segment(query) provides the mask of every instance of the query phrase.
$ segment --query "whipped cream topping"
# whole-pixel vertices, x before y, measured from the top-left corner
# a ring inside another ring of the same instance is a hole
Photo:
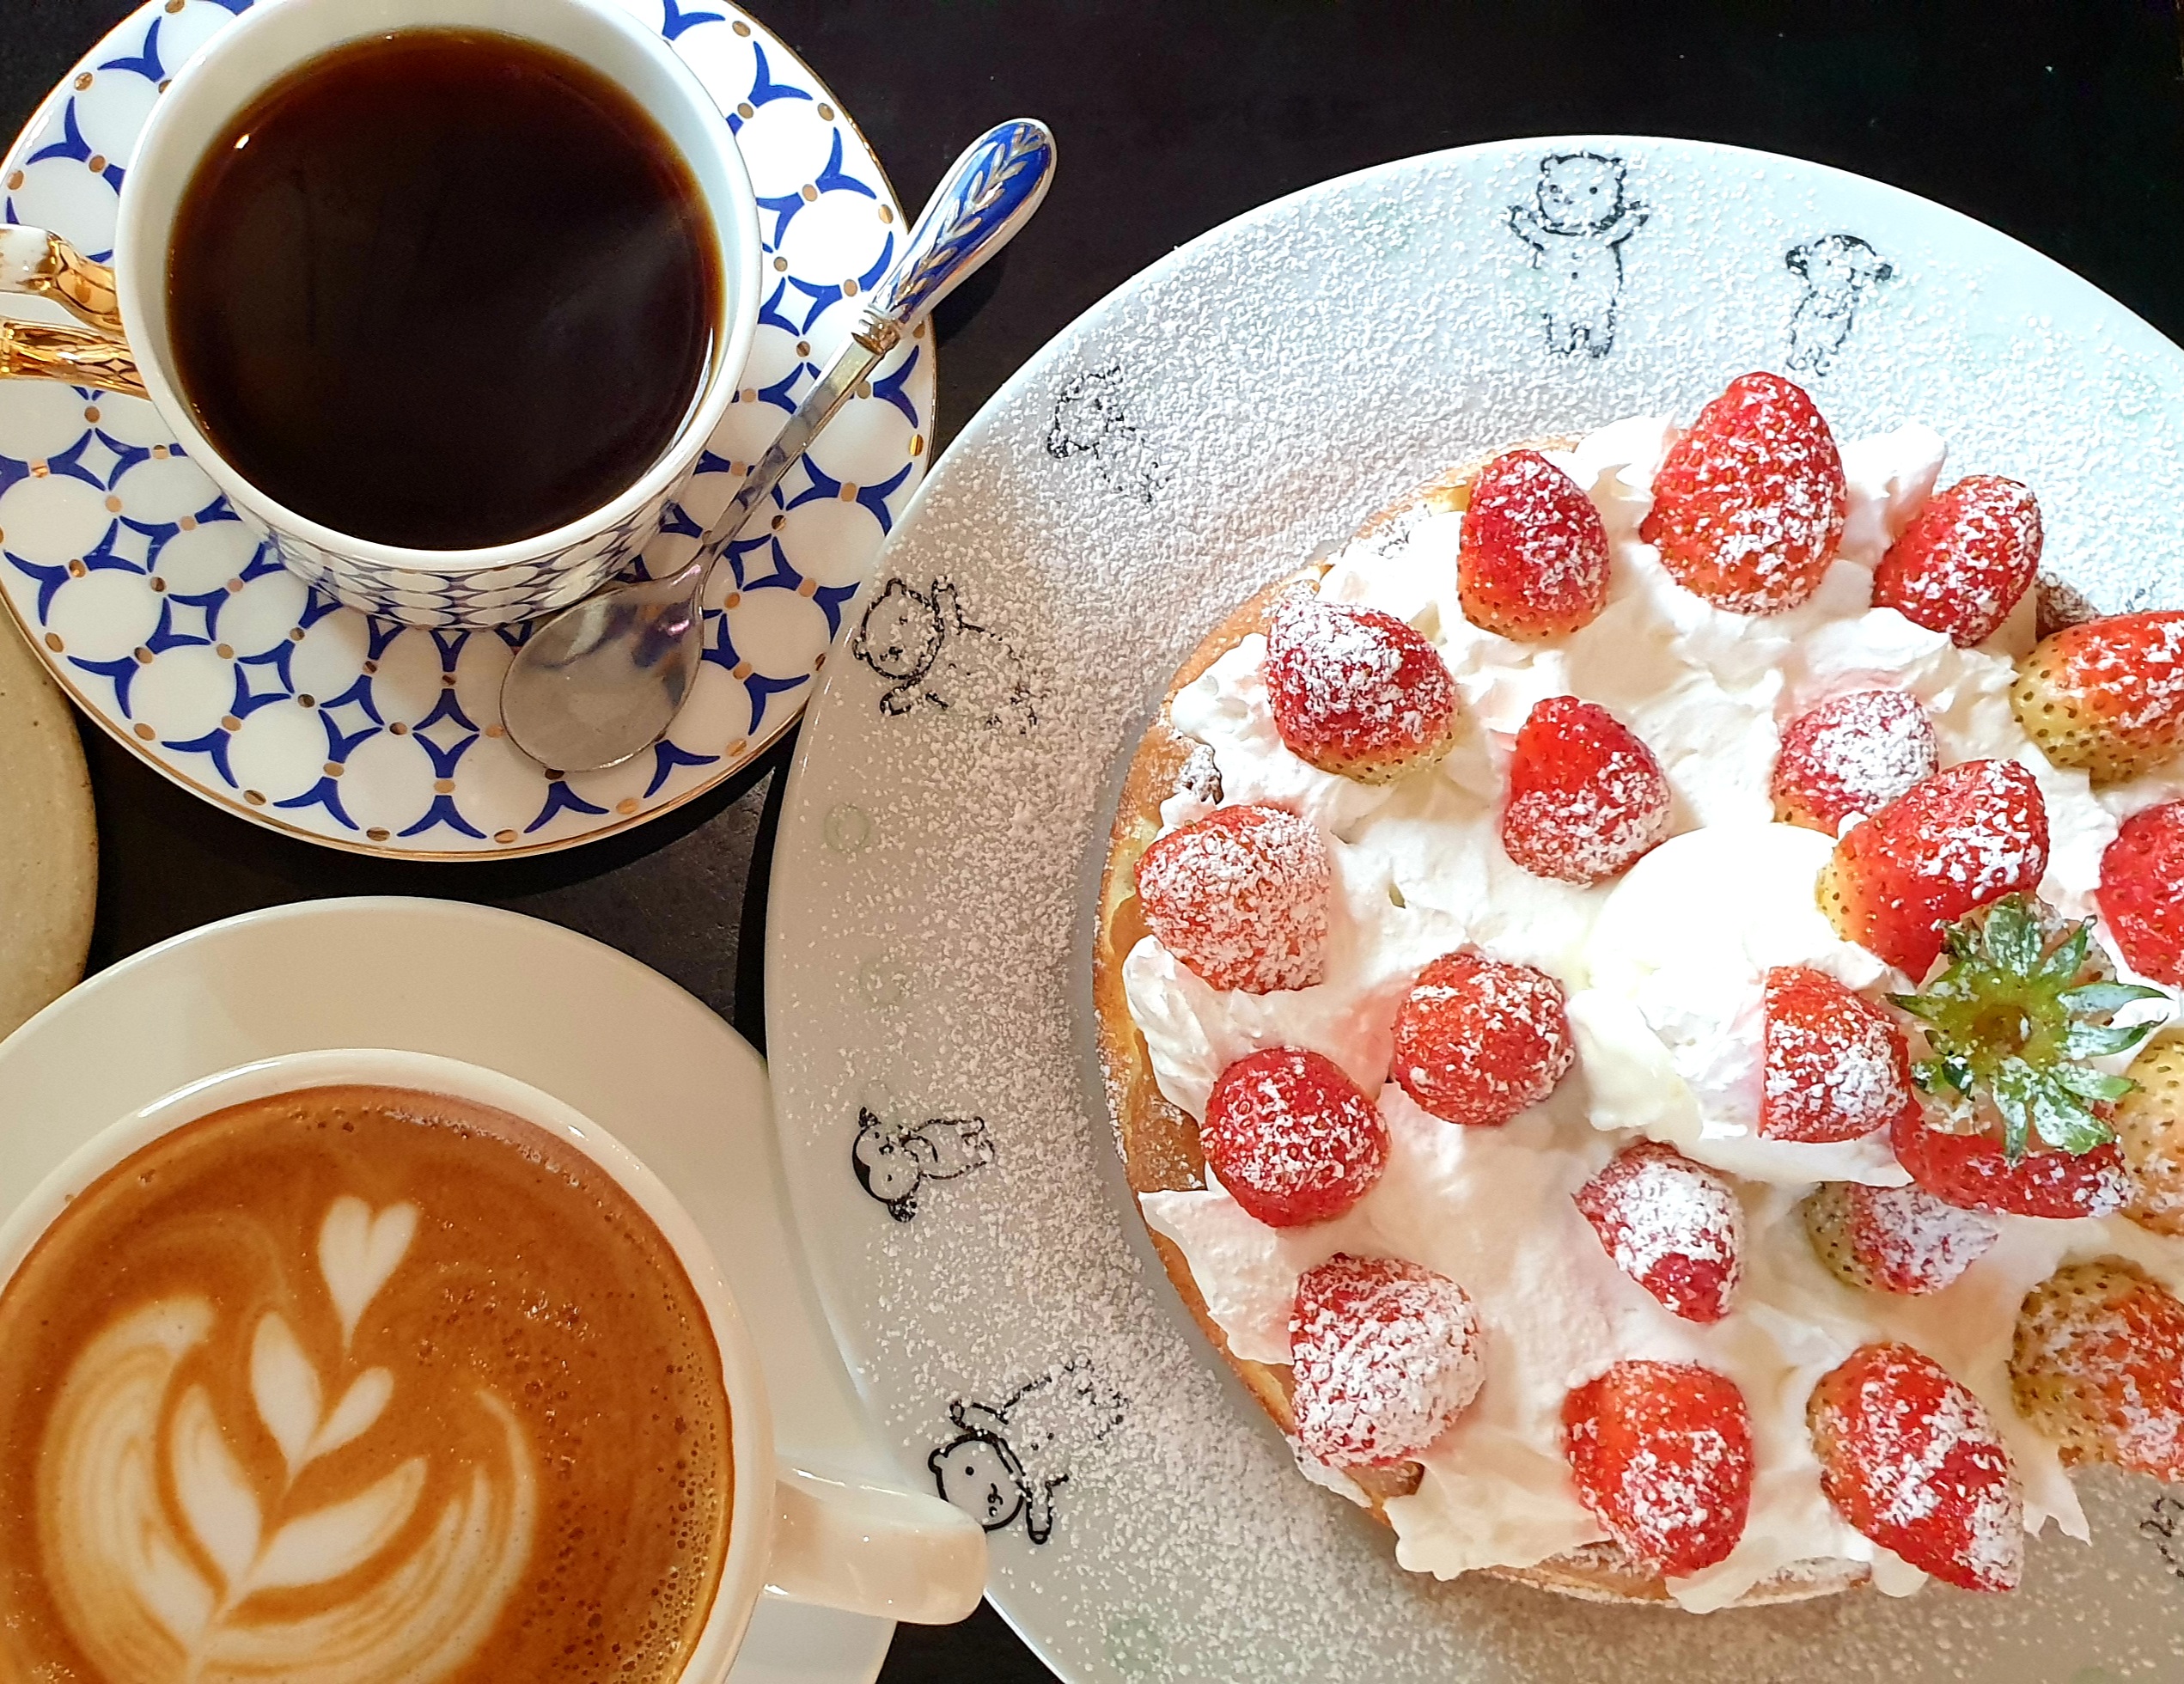
[[[1388,1504],[1402,1565],[1445,1577],[1485,1565],[1523,1566],[1606,1535],[1577,1499],[1559,1445],[1562,1398],[1617,1359],[1700,1361],[1738,1382],[1752,1412],[1757,1474],[1745,1536],[1724,1563],[1669,1587],[1688,1609],[1719,1608],[1785,1565],[1820,1559],[1869,1563],[1882,1589],[1907,1595],[1925,1576],[1847,1528],[1821,1495],[1803,1414],[1813,1382],[1864,1341],[1900,1337],[1925,1351],[1980,1395],[2003,1431],[2027,1495],[2027,1524],[2084,1535],[2083,1517],[2053,1446],[2016,1415],[2004,1366],[2019,1300],[2060,1262],[2120,1253],[2184,1290],[2184,1248],[2120,1218],[2063,1223],[2003,1217],[1997,1245],[1949,1289],[1925,1299],[1862,1292],[1839,1283],[1815,1258],[1796,1206],[1816,1181],[1906,1181],[1882,1137],[1825,1145],[1759,1138],[1761,979],[1772,965],[1808,964],[1861,990],[1909,981],[1833,932],[1813,899],[1829,838],[1772,822],[1769,779],[1784,725],[1818,704],[1855,689],[1902,689],[1925,705],[1945,766],[1979,758],[2018,760],[2041,785],[2052,839],[2042,895],[2069,916],[2095,915],[2100,857],[2123,815],[2184,792],[2184,772],[2168,770],[2096,795],[2081,772],[2052,767],[2016,725],[2007,696],[2033,633],[2030,594],[1992,640],[1969,650],[1870,602],[1872,567],[1931,493],[1946,454],[1942,439],[1918,424],[1844,446],[1849,513],[1838,558],[1810,602],[1764,619],[1727,613],[1676,586],[1638,533],[1673,425],[1644,417],[1606,426],[1555,458],[1601,508],[1614,557],[1608,607],[1582,632],[1545,644],[1510,641],[1468,624],[1455,595],[1460,513],[1415,512],[1340,551],[1319,584],[1321,595],[1402,616],[1435,644],[1458,683],[1466,717],[1450,754],[1435,769],[1376,787],[1317,772],[1284,748],[1266,699],[1263,638],[1247,638],[1174,699],[1172,723],[1211,749],[1224,802],[1264,802],[1305,815],[1326,832],[1336,882],[1326,981],[1315,988],[1258,996],[1212,990],[1149,937],[1126,958],[1125,987],[1162,1093],[1195,1119],[1229,1062],[1277,1044],[1320,1051],[1376,1094],[1392,1134],[1388,1173],[1357,1206],[1337,1222],[1277,1231],[1246,1215],[1221,1187],[1144,1196],[1147,1220],[1182,1248],[1215,1320],[1240,1358],[1285,1364],[1296,1277],[1338,1251],[1407,1258],[1453,1277],[1473,1296],[1485,1334],[1485,1381],[1476,1401],[1427,1453],[1418,1492]],[[1443,1124],[1388,1081],[1394,1013],[1421,966],[1461,947],[1547,970],[1568,989],[1577,1064],[1551,1098],[1498,1130]],[[1571,693],[1608,707],[1652,748],[1674,790],[1673,836],[1615,882],[1586,888],[1530,876],[1502,851],[1497,815],[1513,736],[1536,701]],[[1615,1267],[1571,1197],[1621,1146],[1643,1135],[1737,1176],[1746,1217],[1745,1276],[1729,1315],[1705,1327],[1676,1319]],[[1211,810],[1203,778],[1162,805],[1171,828]]]

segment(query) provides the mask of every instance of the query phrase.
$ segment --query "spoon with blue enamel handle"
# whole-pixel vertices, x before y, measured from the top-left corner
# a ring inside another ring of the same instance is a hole
[[[1004,122],[978,140],[956,161],[922,211],[898,259],[868,297],[847,339],[682,569],[657,580],[616,583],[536,624],[512,662],[502,686],[502,718],[509,737],[530,756],[558,772],[603,769],[639,754],[668,731],[692,688],[705,650],[704,591],[712,569],[780,479],[883,360],[946,296],[1004,247],[1036,210],[1052,180],[1054,140],[1044,124],[1028,119]]]

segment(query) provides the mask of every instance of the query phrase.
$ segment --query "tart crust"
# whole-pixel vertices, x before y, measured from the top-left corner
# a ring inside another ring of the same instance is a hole
[[[1293,584],[1318,579],[1327,564],[1316,563],[1262,588],[1212,629],[1173,675],[1156,717],[1140,740],[1121,786],[1101,882],[1093,955],[1094,994],[1106,1097],[1132,1193],[1204,1188],[1204,1161],[1194,1122],[1159,1092],[1146,1045],[1128,1010],[1122,978],[1123,960],[1148,931],[1133,889],[1136,863],[1160,832],[1159,806],[1171,793],[1196,743],[1174,729],[1169,709],[1176,694],[1248,635],[1263,632],[1273,599]],[[1614,1544],[1600,1541],[1523,1568],[1485,1568],[1488,1575],[1595,1602],[1671,1605],[1665,1581],[1640,1569]],[[1180,1248],[1148,1226],[1149,1236],[1175,1289],[1200,1328],[1278,1428],[1295,1438],[1291,1370],[1239,1358],[1214,1322]],[[1793,1563],[1748,1589],[1732,1606],[1748,1607],[1801,1601],[1840,1592],[1870,1579],[1862,1564],[1826,1559]],[[1442,512],[1465,509],[1477,476],[1498,450],[1460,465],[1370,518],[1358,529],[1361,536],[1421,509]],[[1347,1469],[1377,1521],[1388,1525],[1386,1501],[1416,1491],[1424,1470],[1410,1461],[1394,1467]],[[1577,441],[1566,436],[1527,441],[1505,448],[1566,449]]]

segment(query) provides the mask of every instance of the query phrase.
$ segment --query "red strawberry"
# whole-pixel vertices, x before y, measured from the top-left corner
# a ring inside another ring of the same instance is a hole
[[[1884,1188],[1849,1182],[1822,1183],[1801,1205],[1809,1235],[1822,1262],[1847,1284],[1870,1290],[1915,1297],[1937,1292],[1952,1284],[1996,1243],[2001,1229],[1990,1217],[1946,1203],[1917,1185]]]
[[[1953,766],[1916,786],[1842,837],[1820,882],[1820,902],[1838,932],[1919,979],[1943,950],[1943,926],[2009,893],[2034,891],[2047,868],[2048,831],[2044,801],[2031,773],[2012,761],[1980,760]]]
[[[1654,502],[1639,530],[1644,540],[1658,547],[1664,567],[1684,587],[1728,611],[1756,615],[1778,613],[1798,607],[1816,591],[1839,541],[1846,513],[1846,488],[1839,453],[1826,423],[1803,389],[1772,373],[1753,373],[1736,379],[1670,448],[1654,479]]]
[[[1743,1227],[1742,1209],[1727,1178],[1662,1144],[1641,1141],[1614,1157],[1573,1196],[1616,1266],[1673,1313],[1687,1320],[1709,1324],[1722,1318],[1741,1276]]]
[[[1535,705],[1516,736],[1501,830],[1504,848],[1511,860],[1534,876],[1580,884],[1601,882],[1622,871],[1667,837],[1671,821],[1671,792],[1664,773],[1649,747],[1604,708],[1568,695],[1546,699]]]
[[[1918,1184],[1947,1202],[1967,1210],[2060,1219],[2109,1215],[2122,1208],[2132,1197],[2132,1185],[2120,1148],[2113,1140],[2077,1154],[2035,1145],[2013,1164],[2001,1143],[1986,1134],[1956,1134],[1938,1130],[1914,1107],[1900,1115],[1891,1127],[1891,1143],[1899,1162]]]
[[[1888,1125],[1907,1107],[1915,1107],[1906,1043],[1886,1012],[1823,972],[1803,966],[1770,968],[1765,979],[1763,1078],[1760,1133],[1769,1139],[1828,1144],[1858,1138]]]
[[[2122,781],[2175,757],[2184,747],[2184,609],[2111,616],[2069,627],[2042,640],[2021,665],[2011,703],[2021,725],[2055,764],[2086,768],[2096,784]]]
[[[2035,579],[2042,548],[2042,527],[2037,500],[2028,486],[1996,475],[1971,475],[1931,498],[1886,554],[1875,572],[1872,601],[1876,607],[1894,607],[1916,625],[1946,634],[1960,647],[1972,647],[1994,634]]]
[[[1980,1400],[1929,1358],[1906,1344],[1864,1345],[1817,1383],[1806,1413],[1826,1496],[1851,1527],[1934,1577],[1969,1590],[2005,1590],[2014,1588],[2021,1576],[2024,1548],[2022,1495],[2008,1455]]]
[[[1268,618],[1264,678],[1277,729],[1290,752],[1321,770],[1375,784],[1441,758],[1454,740],[1460,702],[1453,679],[1434,647],[1406,622],[1379,610],[1325,601],[1307,587],[1279,597]]]
[[[1777,820],[1836,835],[1848,816],[1868,817],[1938,771],[1937,747],[1931,723],[1917,699],[1900,691],[1876,690],[1852,693],[1832,699],[1800,716],[1786,729],[1772,775],[1772,790]]]
[[[1269,1226],[1290,1228],[1343,1215],[1376,1183],[1385,1168],[1389,1142],[1385,1123],[1372,1101],[1334,1062],[1312,1051],[1278,1046],[1248,1055],[1226,1066],[1211,1089],[1200,1132],[1206,1163],[1242,1210]]]
[[[2184,986],[2184,800],[2144,809],[2126,820],[2102,857],[2097,901],[2126,961],[2143,976],[2172,986]]]
[[[1582,1501],[1622,1549],[1639,1567],[1669,1577],[1689,1575],[1725,1559],[1740,1540],[1747,1520],[1754,1467],[1749,1416],[1742,1394],[1732,1380],[1698,1364],[1626,1360],[1567,1394],[1563,1410],[1564,1446]]]
[[[1458,561],[1458,592],[1463,613],[1474,625],[1516,639],[1541,639],[1573,633],[1595,619],[1607,603],[1609,560],[1607,534],[1596,506],[1570,476],[1539,452],[1526,448],[1495,457],[1478,476],[1463,516]]]
[[[1290,1325],[1296,1436],[1308,1453],[1326,1464],[1387,1466],[1414,1458],[1437,1439],[1478,1392],[1483,1376],[1480,1327],[1470,1297],[1456,1282],[1412,1262],[1337,1254],[1300,1277]]]
[[[1146,924],[1161,944],[1214,988],[1260,993],[1314,986],[1324,979],[1333,870],[1316,827],[1284,809],[1239,804],[1222,808],[1156,839],[1140,857],[1134,878]]]
[[[2009,1365],[2016,1406],[2035,1426],[2061,1444],[2065,1462],[2103,1461],[2174,1482],[2184,1481],[2184,1305],[2138,1266],[2119,1256],[2065,1266],[2029,1293],[2021,1306]]]
[[[1394,1076],[1421,1107],[1450,1123],[1498,1126],[1547,1096],[1571,1065],[1574,1053],[1561,985],[1539,969],[1458,952],[1434,961],[1424,968],[1398,1010],[1394,1027]]]

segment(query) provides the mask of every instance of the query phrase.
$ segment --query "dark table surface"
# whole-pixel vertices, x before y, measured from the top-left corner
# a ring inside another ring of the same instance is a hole
[[[1327,177],[1412,153],[1504,137],[1595,131],[1703,137],[1797,155],[1883,180],[1989,222],[2079,272],[2174,338],[2184,328],[2184,65],[2173,0],[1825,0],[1818,5],[1736,0],[1524,0],[1504,4],[1353,0],[759,0],[764,17],[828,81],[877,148],[906,204],[916,206],[967,138],[1006,115],[1038,114],[1056,130],[1063,165],[1046,208],[1002,262],[943,308],[939,443],[944,442],[1022,362],[1094,301],[1176,245],[1256,204]],[[287,900],[381,891],[487,900],[576,928],[629,952],[694,991],[763,1047],[761,966],[767,864],[790,739],[710,796],[632,833],[535,861],[436,867],[352,858],[259,830],[183,794],[95,729],[85,729],[102,846],[94,969],[205,921]],[[131,0],[0,0],[0,120],[11,131],[79,53],[131,8]],[[959,1628],[901,1631],[882,1676],[889,1684],[1048,1676],[989,1608]]]

